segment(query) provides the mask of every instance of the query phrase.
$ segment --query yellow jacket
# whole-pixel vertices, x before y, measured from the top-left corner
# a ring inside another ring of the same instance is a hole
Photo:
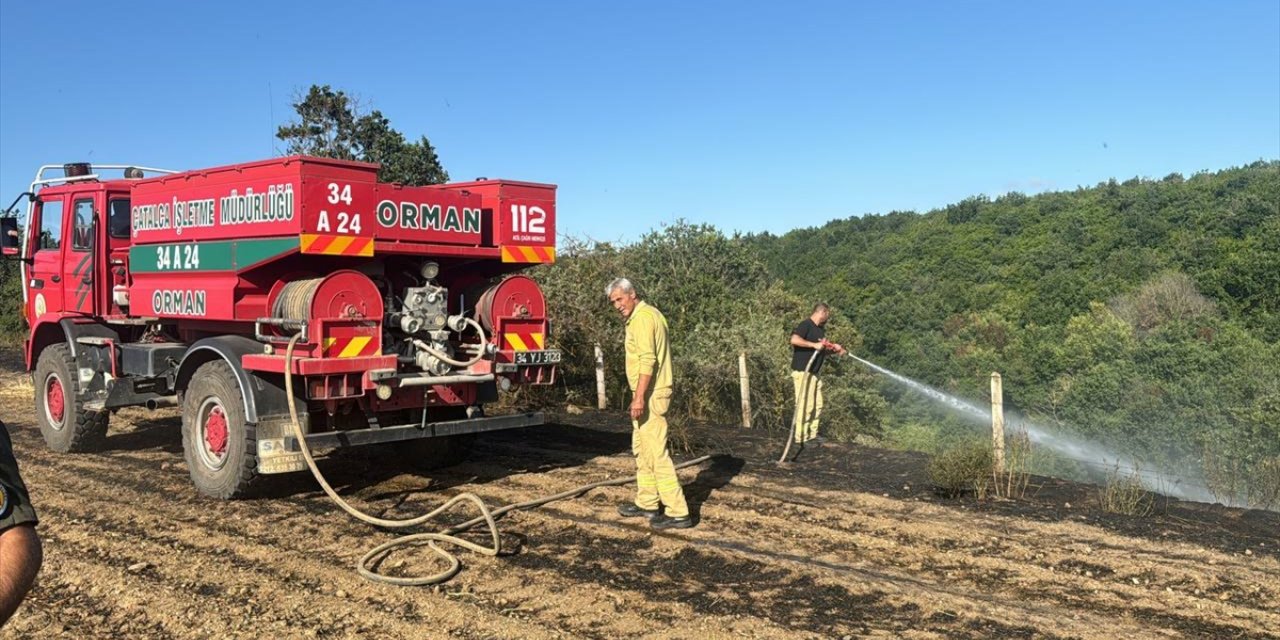
[[[661,312],[647,303],[640,301],[626,322],[625,350],[626,354],[626,371],[631,390],[634,391],[638,385],[640,376],[646,374],[652,376],[648,393],[664,390],[668,396],[672,387],[672,371],[669,339],[667,333],[667,322]]]

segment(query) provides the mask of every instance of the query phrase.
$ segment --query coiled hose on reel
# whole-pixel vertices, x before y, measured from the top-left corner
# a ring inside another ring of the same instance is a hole
[[[286,283],[281,289],[272,308],[272,314],[275,318],[292,319],[308,319],[311,315],[312,301],[324,278],[313,278],[302,280],[297,280]]]

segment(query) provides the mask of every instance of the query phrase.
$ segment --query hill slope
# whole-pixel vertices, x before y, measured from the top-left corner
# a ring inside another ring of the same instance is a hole
[[[1184,178],[1176,173],[1159,180],[1136,179],[1029,197],[1014,193],[993,200],[977,197],[923,214],[898,212],[834,221],[822,227],[748,238],[790,290],[823,296],[851,317],[864,338],[865,352],[873,361],[974,399],[986,398],[987,375],[995,369],[1005,374],[1006,400],[1039,420],[1109,442],[1159,464],[1200,462],[1206,456],[1258,466],[1280,454],[1280,193],[1280,162],[1271,161]],[[895,402],[891,428],[926,422],[917,411]]]

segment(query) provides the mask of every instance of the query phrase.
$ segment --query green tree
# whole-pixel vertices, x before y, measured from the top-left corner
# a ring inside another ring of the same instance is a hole
[[[346,160],[357,160],[381,164],[379,180],[411,185],[441,184],[448,181],[449,177],[429,139],[422,135],[417,142],[408,142],[402,133],[391,127],[389,120],[378,109],[362,115],[357,101],[341,90],[335,91],[328,85],[312,85],[305,96],[301,96],[293,105],[299,120],[278,128],[276,136],[286,143],[286,153],[308,155]]]
[[[19,276],[20,264],[16,259],[0,259],[0,344],[11,342],[17,342],[21,340],[25,329],[21,314],[23,305],[22,282]],[[21,215],[16,209],[9,211],[0,211],[0,216],[17,216]]]

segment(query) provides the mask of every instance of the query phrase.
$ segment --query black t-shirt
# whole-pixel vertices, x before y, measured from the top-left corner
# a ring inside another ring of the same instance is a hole
[[[36,523],[36,515],[31,505],[27,490],[18,474],[17,464],[12,454],[12,447],[7,428],[0,421],[0,532],[20,524]]]
[[[811,318],[807,318],[795,328],[792,333],[809,342],[820,342],[825,336],[825,329],[813,322]],[[815,349],[804,347],[793,346],[793,353],[792,370],[801,372],[805,371],[813,354]],[[821,349],[808,371],[816,375],[819,371],[825,359],[826,351]]]

